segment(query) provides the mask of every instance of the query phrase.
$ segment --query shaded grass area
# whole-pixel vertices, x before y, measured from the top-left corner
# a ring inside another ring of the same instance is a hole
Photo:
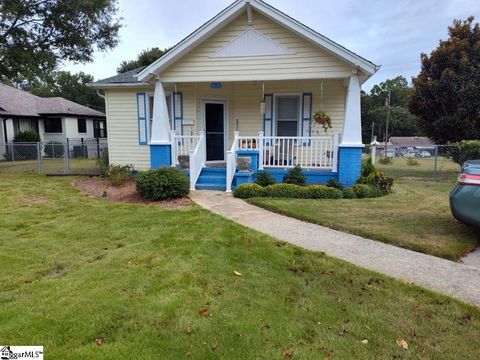
[[[260,199],[250,199],[249,202],[266,209],[302,220],[318,224],[425,253],[453,260],[457,260],[467,253],[474,249],[480,240],[479,231],[455,221],[450,212],[448,196],[454,185],[450,183],[438,183],[418,181],[396,181],[394,188],[394,193],[383,198],[346,200]]]
[[[145,359],[209,358],[230,359],[282,359],[284,350],[299,359],[346,358],[370,359],[375,358],[480,358],[480,313],[478,309],[423,289],[405,284],[317,253],[301,250],[240,226],[192,205],[180,210],[167,210],[157,206],[116,204],[83,196],[70,186],[71,179],[42,177],[37,175],[1,175],[0,180],[0,250],[2,257],[0,264],[0,342],[5,344],[43,345],[48,359],[114,359],[135,357]],[[395,342],[400,338],[408,342],[409,350],[402,350]],[[95,339],[104,339],[104,346],[95,345]]]

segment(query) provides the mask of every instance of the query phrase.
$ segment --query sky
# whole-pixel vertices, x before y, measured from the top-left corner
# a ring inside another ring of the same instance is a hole
[[[380,71],[362,86],[368,92],[372,86],[390,78],[401,75],[410,80],[420,72],[420,56],[421,52],[430,53],[438,44],[439,40],[448,38],[448,27],[452,24],[454,19],[465,19],[472,14],[480,22],[480,0],[267,0],[268,3],[352,51],[381,66]],[[82,71],[93,75],[96,80],[115,75],[117,66],[124,60],[133,60],[142,49],[154,47],[165,48],[173,46],[234,1],[232,0],[118,0],[123,27],[120,31],[120,44],[114,49],[106,53],[96,53],[93,63],[81,64],[65,63],[63,68],[74,72]]]

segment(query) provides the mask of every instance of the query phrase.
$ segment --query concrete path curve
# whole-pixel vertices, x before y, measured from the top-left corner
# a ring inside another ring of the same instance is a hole
[[[277,214],[271,212],[249,204],[224,192],[206,191],[195,191],[190,194],[191,199],[204,208],[245,226],[298,246],[311,250],[324,252],[329,255],[370,270],[376,271],[398,279],[417,284],[451,296],[480,307],[480,269],[463,264],[420,253],[345,233]]]

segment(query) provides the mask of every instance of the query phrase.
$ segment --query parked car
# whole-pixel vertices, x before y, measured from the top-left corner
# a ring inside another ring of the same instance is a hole
[[[421,157],[421,155],[419,151],[415,150],[408,150],[403,153],[404,158],[405,157],[412,158],[418,157]]]
[[[464,163],[459,177],[457,186],[453,190],[450,195],[450,206],[453,216],[459,221],[463,223],[475,226],[480,227],[480,160],[472,160]]]

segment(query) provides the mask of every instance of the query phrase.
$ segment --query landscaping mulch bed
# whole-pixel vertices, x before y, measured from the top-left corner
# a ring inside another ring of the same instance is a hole
[[[122,185],[118,186],[113,186],[109,180],[105,178],[85,178],[83,179],[79,179],[73,182],[73,186],[88,195],[98,198],[103,198],[114,202],[134,204],[157,205],[169,208],[177,208],[191,205],[192,201],[188,198],[184,198],[167,201],[158,201],[156,202],[143,199],[136,191],[135,182],[133,178],[129,180]]]

